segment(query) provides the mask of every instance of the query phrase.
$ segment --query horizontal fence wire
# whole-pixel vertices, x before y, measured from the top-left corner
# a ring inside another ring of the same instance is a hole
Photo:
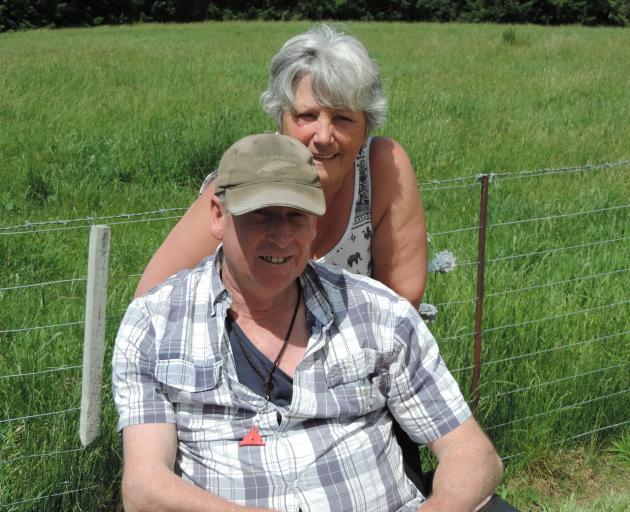
[[[432,180],[425,182],[421,182],[419,185],[423,191],[444,190],[450,190],[454,188],[462,188],[471,187],[479,184],[480,177],[486,175],[490,176],[491,180],[502,180],[519,179],[583,172],[611,170],[622,168],[630,166],[630,160],[622,160],[614,162],[607,162],[596,164],[588,164],[575,166],[554,168],[546,168],[535,170],[512,172],[487,172],[479,174],[460,177],[449,178],[441,180]]]
[[[437,236],[441,236],[449,234],[459,233],[463,232],[478,231],[479,227],[480,226],[476,225],[474,226],[464,227],[451,229],[451,230],[436,232],[432,232],[432,231],[428,233],[428,236],[433,237]]]
[[[602,240],[580,244],[531,252],[497,257],[486,260],[486,263],[495,263],[501,261],[513,260],[526,257],[537,256],[550,254],[577,249],[587,248],[610,243],[615,243],[630,240],[630,236],[628,237],[621,237],[619,238]],[[457,266],[463,267],[466,266],[477,266],[480,262],[476,260],[467,261],[458,263]]]
[[[77,365],[73,366],[67,366],[37,371],[27,372],[5,375],[0,375],[0,380],[5,379],[25,377],[39,376],[58,372],[75,370],[81,368],[81,365]]]
[[[609,308],[625,305],[630,303],[630,299],[629,299],[618,302],[584,309],[540,318],[493,327],[487,328],[483,328],[482,334],[492,333],[498,331],[521,326],[528,325],[575,316],[581,314],[588,313]],[[472,336],[477,333],[474,331],[452,336],[438,338],[442,341],[448,341]]]
[[[545,168],[537,170],[515,172],[493,173],[493,177],[497,180],[503,181],[508,180],[521,179],[546,176],[584,172],[600,171],[613,170],[630,166],[630,160],[620,160],[622,161],[581,165],[569,167],[551,168]]]
[[[435,184],[427,186],[420,185],[420,190],[422,193],[427,192],[439,191],[450,190],[459,190],[476,188],[480,187],[478,183],[471,183],[469,184],[449,185],[443,186],[441,185],[435,186]],[[476,177],[469,178],[468,179],[476,180]]]
[[[82,447],[70,449],[50,452],[40,453],[25,455],[8,459],[0,460],[0,465],[5,464],[12,464],[26,460],[30,460],[38,458],[45,458],[68,454],[72,453],[81,452],[86,449]]]
[[[580,276],[563,280],[553,281],[531,286],[524,287],[489,293],[484,296],[487,297],[491,297],[509,295],[546,287],[568,284],[569,283],[591,279],[597,279],[613,275],[630,271],[630,268],[625,268],[606,272]]]
[[[78,226],[58,228],[41,229],[31,230],[0,232],[0,236],[7,235],[20,235],[25,234],[48,233],[65,231],[89,229],[89,224],[84,226]],[[109,226],[113,225],[130,224],[154,222],[168,220],[179,219],[183,216],[169,216],[167,217],[161,217],[113,222],[108,222]]]
[[[108,279],[117,280],[124,280],[128,279],[141,277],[143,275],[143,271],[135,274],[120,275],[112,276]]]
[[[496,360],[481,362],[482,367],[509,362],[561,350],[566,350],[591,343],[613,339],[630,333],[630,330],[619,333],[597,337],[564,345],[556,346],[524,354],[521,354]],[[475,366],[471,365],[469,366],[455,369],[450,372],[455,373],[472,369]]]
[[[594,214],[612,211],[616,211],[628,208],[630,208],[630,204],[625,204],[611,207],[594,209],[585,211],[581,211],[563,214],[550,215],[548,216],[523,219],[510,221],[506,221],[490,224],[489,227],[495,228],[500,227],[511,226],[519,224],[534,222],[538,222],[561,219]]]
[[[16,333],[21,332],[27,332],[36,330],[40,330],[54,328],[60,328],[76,326],[85,324],[85,320],[81,321],[69,322],[64,323],[52,324],[19,328],[11,329],[0,330],[0,334]]]
[[[569,312],[551,316],[519,322],[483,329],[483,333],[490,333],[511,328],[543,322],[547,321],[560,319],[586,313],[589,313],[600,310],[625,305],[630,303],[630,299],[626,299],[619,302],[606,304],[599,306]]]
[[[515,424],[550,415],[567,410],[576,409],[583,406],[599,401],[625,394],[629,392],[630,388],[605,395],[564,406],[525,417],[519,418],[499,424],[487,427],[485,427],[485,431],[490,431]]]
[[[82,278],[73,278],[51,281],[42,282],[29,284],[19,285],[8,287],[0,287],[0,292],[7,291],[15,290],[28,289],[38,287],[43,287],[61,284],[71,283],[78,282],[84,282],[88,279],[84,277]]]
[[[514,294],[546,287],[562,285],[574,282],[583,281],[589,279],[601,278],[630,271],[630,268],[625,268],[612,271],[588,275],[579,276],[562,280],[548,282],[530,286],[494,292],[486,293],[484,298]],[[455,301],[450,301],[433,304],[437,307],[461,304],[475,302],[478,297],[473,297]]]
[[[569,246],[538,251],[527,253],[505,256],[489,259],[486,261],[489,263],[514,259],[545,254],[550,254],[558,252],[595,246],[611,243],[615,243],[623,241],[630,240],[630,236],[626,237],[622,237],[591,242]],[[477,265],[477,262],[473,263]]]
[[[85,491],[94,489],[99,487],[96,485],[92,485],[81,488],[65,491],[52,494],[44,495],[33,498],[28,499],[15,502],[4,505],[0,505],[1,507],[8,508],[23,504],[30,503],[44,499],[83,492]]]
[[[0,420],[0,424],[11,423],[20,421],[24,421],[34,419],[45,417],[61,415],[68,414],[80,411],[80,407],[63,410],[37,414]]]
[[[0,227],[0,234],[7,231],[18,230],[24,230],[32,228],[37,228],[45,226],[52,226],[65,225],[76,223],[80,223],[85,224],[89,227],[93,224],[105,221],[114,221],[117,219],[129,219],[142,216],[149,216],[174,212],[182,212],[188,209],[184,207],[178,207],[174,208],[162,208],[148,211],[131,213],[122,213],[105,216],[90,216],[72,219],[62,219],[37,222],[24,221],[24,223],[12,226]]]
[[[516,225],[526,223],[547,221],[573,217],[620,210],[630,208],[630,204],[625,204],[611,207],[594,209],[590,210],[573,212],[564,214],[558,214],[539,217],[534,217],[525,219],[521,219],[488,224],[488,228],[495,228]],[[430,232],[430,236],[438,236],[463,232],[476,231],[480,228],[478,225],[473,226],[456,228],[450,230],[437,232]]]
[[[561,444],[581,438],[590,435],[595,434],[600,432],[617,428],[630,424],[630,420],[625,420],[627,421],[620,422],[602,427],[601,427],[585,432],[560,440],[547,443],[547,444],[552,446]],[[501,460],[505,462],[513,458],[516,458],[524,455],[528,452],[518,452],[518,453],[506,456],[502,456]]]
[[[625,361],[625,362],[610,366],[596,369],[548,381],[507,391],[494,394],[492,397],[487,397],[486,400],[490,398],[496,398],[522,392],[540,388],[545,386],[552,385],[582,377],[611,370],[630,365],[630,361]],[[481,399],[483,402],[484,398]]]

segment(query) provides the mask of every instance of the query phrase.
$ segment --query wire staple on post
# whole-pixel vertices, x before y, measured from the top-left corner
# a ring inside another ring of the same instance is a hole
[[[83,361],[81,409],[79,431],[80,439],[83,446],[88,446],[99,434],[101,414],[101,394],[103,371],[106,312],[107,284],[110,241],[110,228],[105,225],[92,225],[90,232],[88,262]]]

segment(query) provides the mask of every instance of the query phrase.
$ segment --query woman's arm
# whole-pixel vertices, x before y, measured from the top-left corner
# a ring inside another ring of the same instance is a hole
[[[407,299],[417,308],[424,292],[428,265],[428,248],[424,212],[412,164],[402,146],[392,139],[378,137],[373,140],[370,150],[371,183],[372,193],[372,219],[374,232],[372,242],[373,277],[382,282]]]
[[[210,201],[214,193],[214,183],[211,182],[170,232],[165,240],[152,257],[141,278],[135,293],[135,297],[140,296],[172,275],[180,270],[193,267],[203,258],[214,253],[219,243],[211,236],[209,225]]]

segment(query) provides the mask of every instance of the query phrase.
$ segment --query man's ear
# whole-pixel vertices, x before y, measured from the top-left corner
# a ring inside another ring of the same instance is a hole
[[[217,241],[222,241],[223,237],[223,224],[225,213],[221,202],[216,195],[212,195],[211,199],[210,208],[210,229],[213,236]]]

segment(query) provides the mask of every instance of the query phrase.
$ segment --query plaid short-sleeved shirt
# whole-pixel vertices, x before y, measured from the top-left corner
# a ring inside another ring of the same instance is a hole
[[[471,416],[457,385],[441,359],[434,339],[412,306],[375,280],[310,262],[300,278],[306,307],[309,339],[304,357],[294,372],[292,402],[283,408],[270,403],[259,424],[264,446],[239,447],[264,399],[239,382],[224,325],[231,300],[219,277],[219,260],[209,257],[193,270],[182,271],[130,305],[119,331],[113,358],[113,392],[119,415],[118,428],[141,423],[175,423],[179,434],[175,473],[202,488],[236,503],[290,511],[413,511],[423,502],[424,498],[404,474],[400,449],[393,436],[391,414],[416,442],[425,443],[440,438]]]

